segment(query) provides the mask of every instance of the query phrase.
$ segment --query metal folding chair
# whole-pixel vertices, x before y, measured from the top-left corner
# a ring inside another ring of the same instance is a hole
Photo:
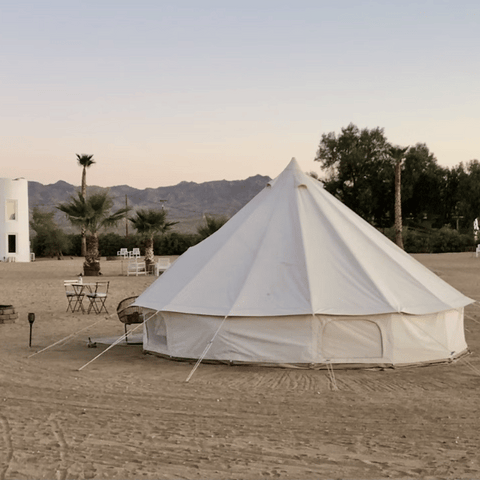
[[[87,313],[90,313],[92,309],[96,314],[100,314],[103,311],[108,314],[105,303],[108,295],[109,285],[110,282],[96,282],[94,290],[86,295],[89,300],[89,305]]]
[[[84,293],[76,288],[74,287],[79,284],[79,280],[65,280],[64,284],[66,295],[68,302],[67,309],[67,313],[69,310],[73,313],[80,310],[83,312],[84,311],[83,306]]]

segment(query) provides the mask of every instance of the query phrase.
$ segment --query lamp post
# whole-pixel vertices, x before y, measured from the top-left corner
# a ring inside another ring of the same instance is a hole
[[[35,320],[35,314],[33,313],[28,313],[28,319],[30,326],[30,332],[29,343],[29,347],[31,347],[32,338],[32,334],[33,324]]]

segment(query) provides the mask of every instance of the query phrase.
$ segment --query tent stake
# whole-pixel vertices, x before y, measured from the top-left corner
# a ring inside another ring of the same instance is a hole
[[[219,331],[223,325],[227,318],[227,316],[225,316],[223,320],[217,329],[215,333],[210,341],[206,346],[202,354],[196,363],[194,367],[185,381],[187,384],[191,378],[198,367],[208,352],[216,337]]]

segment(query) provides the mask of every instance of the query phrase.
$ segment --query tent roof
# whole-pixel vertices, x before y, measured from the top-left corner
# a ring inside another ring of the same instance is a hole
[[[292,159],[286,169],[218,231],[186,252],[136,300],[135,304],[153,310],[224,316],[270,316],[307,314],[362,315],[401,312],[409,314],[426,314],[464,306],[472,302],[406,253],[324,189],[321,183],[302,172],[296,160]]]

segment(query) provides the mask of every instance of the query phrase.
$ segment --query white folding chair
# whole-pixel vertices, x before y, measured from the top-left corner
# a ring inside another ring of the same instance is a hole
[[[155,275],[158,276],[165,271],[171,266],[170,258],[168,257],[160,257],[155,265]]]
[[[146,275],[146,262],[138,261],[138,257],[131,257],[127,266],[127,276],[134,275],[136,276],[141,275]]]

